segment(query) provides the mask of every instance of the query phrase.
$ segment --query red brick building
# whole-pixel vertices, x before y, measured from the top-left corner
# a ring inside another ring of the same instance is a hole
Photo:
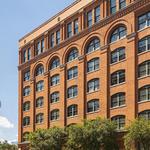
[[[110,118],[116,121],[120,131],[140,114],[150,119],[150,0],[77,0],[65,9],[19,40],[19,129],[19,145],[21,148],[24,144],[24,135],[39,128],[49,128],[55,126],[63,127],[75,123],[79,123],[84,119],[93,119],[99,116],[103,118]]]

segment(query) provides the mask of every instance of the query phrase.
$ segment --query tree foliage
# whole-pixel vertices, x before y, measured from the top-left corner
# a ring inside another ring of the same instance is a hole
[[[2,142],[0,142],[0,150],[17,150],[18,149],[16,145],[10,144],[6,141]]]
[[[128,133],[127,133],[124,138],[125,140],[125,146],[127,150],[130,150],[131,146],[134,142],[137,143],[141,144],[141,145],[143,148],[143,150],[150,150],[150,120],[147,120],[143,118],[139,118],[137,119],[131,123],[132,124],[128,127],[127,131],[128,129]]]

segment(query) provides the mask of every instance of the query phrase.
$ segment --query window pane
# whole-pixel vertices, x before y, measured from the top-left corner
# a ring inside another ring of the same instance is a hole
[[[87,14],[87,25],[88,27],[92,26],[92,11],[89,11]]]
[[[95,8],[95,23],[99,22],[100,20],[100,6],[99,6]]]
[[[110,0],[110,13],[112,14],[116,12],[116,0]]]
[[[56,33],[56,44],[59,44],[60,42],[60,31],[59,29]]]
[[[78,19],[74,21],[74,34],[77,34],[78,32],[78,27],[79,29],[78,25],[79,27],[78,23]]]
[[[67,24],[67,36],[69,39],[72,35],[72,23],[68,23],[70,24]]]

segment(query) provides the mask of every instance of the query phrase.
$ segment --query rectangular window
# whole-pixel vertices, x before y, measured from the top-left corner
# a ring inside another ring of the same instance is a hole
[[[59,84],[60,80],[60,79],[59,75],[55,75],[57,76],[53,76],[51,79],[51,86],[54,86]]]
[[[59,29],[56,33],[56,44],[60,44],[60,38],[61,40],[60,35],[60,31]]]
[[[28,48],[28,60],[32,59],[31,58],[31,50],[32,49]]]
[[[23,62],[26,62],[26,59],[27,55],[26,57],[27,53],[25,49],[23,52]]]
[[[54,37],[54,33],[52,33],[50,37],[50,44],[51,48],[53,48],[55,44]]]
[[[41,43],[39,42],[38,41],[36,51],[36,55],[39,55],[41,51]]]
[[[116,0],[110,0],[110,14],[112,14],[116,13]]]
[[[68,23],[70,24],[67,24],[67,36],[69,39],[72,35],[72,23]]]
[[[77,67],[75,67],[73,68],[68,70],[68,80],[72,79],[78,76],[78,71]]]
[[[41,81],[37,83],[36,88],[37,93],[38,92],[44,90],[44,83],[45,82]]]
[[[99,22],[100,20],[100,6],[99,6],[95,8],[95,23]]]
[[[92,11],[89,11],[87,14],[87,26],[90,27],[92,26]]]
[[[126,7],[126,0],[119,0],[119,9],[122,9]]]
[[[79,29],[78,20],[77,18],[74,22],[74,34],[77,34]]]
[[[45,44],[44,46],[45,42],[44,44],[44,39],[42,39],[41,42],[41,54],[44,50]]]
[[[30,71],[28,71],[24,73],[24,81],[29,81],[30,79]]]

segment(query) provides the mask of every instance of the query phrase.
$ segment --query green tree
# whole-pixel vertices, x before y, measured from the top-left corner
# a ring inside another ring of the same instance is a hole
[[[17,150],[18,149],[16,145],[10,144],[6,141],[2,142],[0,142],[0,150]]]
[[[71,126],[67,129],[68,133],[67,149],[70,150],[78,150],[76,149],[85,150],[90,150],[94,148],[94,150],[99,150],[101,146],[102,147],[106,150],[117,150],[116,140],[115,133],[116,126],[115,123],[110,121],[111,120],[97,118],[97,119],[90,121],[92,120],[85,120],[83,126],[81,125],[75,125]]]
[[[54,128],[46,129],[39,129],[35,132],[30,133],[27,137],[28,141],[29,139],[30,145],[30,149],[33,150],[61,150],[66,140],[66,134],[64,130],[57,127],[52,127]]]
[[[131,123],[131,124],[127,129],[128,131],[124,138],[125,144],[126,149],[129,150],[130,150],[133,143],[138,143],[142,145],[143,149],[144,150],[150,150],[150,120],[147,120],[143,118],[139,118],[137,119]]]

